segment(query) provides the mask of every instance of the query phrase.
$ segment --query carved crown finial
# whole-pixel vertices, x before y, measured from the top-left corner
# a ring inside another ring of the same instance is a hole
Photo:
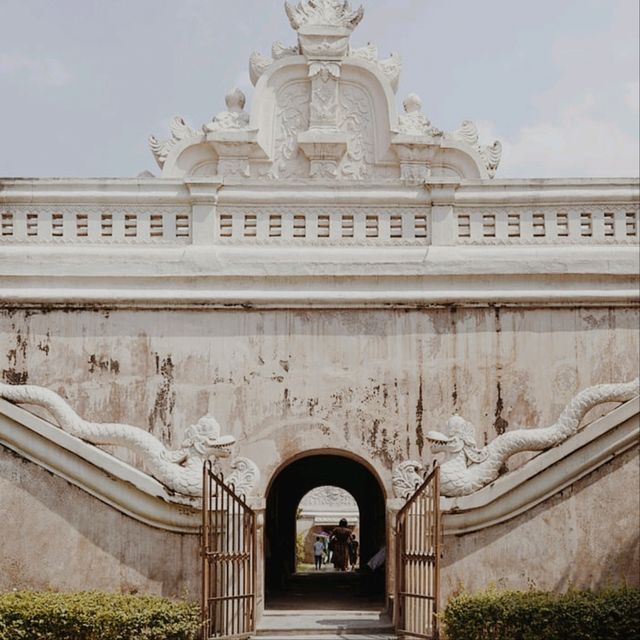
[[[357,10],[353,10],[348,0],[303,0],[295,6],[285,1],[285,10],[290,21],[292,28],[297,31],[304,26],[326,26],[347,28],[352,31],[359,24],[364,14],[364,9],[361,5]]]

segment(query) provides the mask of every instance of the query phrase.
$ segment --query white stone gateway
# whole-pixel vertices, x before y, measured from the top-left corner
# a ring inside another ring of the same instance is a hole
[[[481,140],[471,120],[448,132],[431,120],[418,95],[396,96],[401,69],[399,55],[381,58],[375,45],[351,43],[364,11],[339,0],[311,0],[287,5],[292,41],[249,56],[252,96],[233,89],[204,125],[175,118],[165,139],[149,139],[161,175],[114,179],[0,178],[0,377],[0,464],[0,509],[16,516],[3,524],[0,588],[19,586],[196,594],[200,588],[198,557],[200,466],[234,439],[233,454],[219,465],[258,515],[258,609],[263,606],[269,565],[305,491],[336,482],[358,500],[363,558],[388,543],[387,595],[394,595],[394,514],[434,460],[432,447],[445,449],[442,504],[447,564],[442,573],[442,598],[464,586],[472,590],[508,575],[513,588],[597,587],[613,576],[637,582],[638,397],[637,386],[609,387],[638,376],[639,183],[637,178],[500,179],[501,143]],[[567,403],[580,414],[595,399],[598,404],[578,427],[576,416],[558,419]],[[60,409],[58,421],[30,408],[32,401]],[[509,458],[509,472],[496,475],[498,463]]]

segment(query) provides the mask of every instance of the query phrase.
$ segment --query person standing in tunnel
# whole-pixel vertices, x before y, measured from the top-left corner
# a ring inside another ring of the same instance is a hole
[[[346,571],[349,559],[349,543],[351,539],[351,532],[348,526],[347,520],[343,518],[339,521],[339,526],[333,530],[331,537],[333,552],[333,563],[336,570],[341,571]]]
[[[348,544],[349,562],[351,571],[355,571],[358,560],[358,554],[359,544],[354,534],[352,534],[350,540]]]
[[[313,546],[314,556],[315,569],[319,571],[322,567],[322,558],[324,550],[324,543],[320,537],[316,537],[316,541]]]

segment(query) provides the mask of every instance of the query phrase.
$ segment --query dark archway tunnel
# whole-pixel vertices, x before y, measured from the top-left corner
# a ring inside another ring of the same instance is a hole
[[[301,499],[308,492],[317,487],[328,485],[340,487],[350,493],[357,502],[360,513],[360,554],[362,567],[386,543],[385,500],[379,481],[365,465],[353,459],[332,453],[323,454],[314,453],[295,460],[281,470],[273,481],[267,495],[266,512],[265,549],[266,553],[265,582],[268,607],[270,596],[286,587],[295,570],[296,524],[296,512]],[[380,596],[384,596],[384,579],[376,585]]]

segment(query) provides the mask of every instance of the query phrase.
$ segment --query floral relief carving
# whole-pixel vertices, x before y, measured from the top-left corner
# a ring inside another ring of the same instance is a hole
[[[309,81],[303,81],[289,84],[282,88],[277,95],[275,126],[275,174],[279,178],[294,178],[307,177],[309,173],[309,162],[298,147],[297,136],[299,132],[308,130],[310,113],[309,104]]]
[[[348,144],[347,151],[340,165],[339,174],[341,178],[349,180],[366,180],[372,178],[372,170],[375,158],[374,149],[373,113],[368,94],[361,88],[356,85],[345,83],[340,86],[340,129],[346,132],[348,136]]]
[[[319,125],[334,124],[337,109],[336,92],[336,84],[334,80],[330,82],[319,82],[314,84],[312,93],[313,97],[311,104],[311,120],[314,124]]]

